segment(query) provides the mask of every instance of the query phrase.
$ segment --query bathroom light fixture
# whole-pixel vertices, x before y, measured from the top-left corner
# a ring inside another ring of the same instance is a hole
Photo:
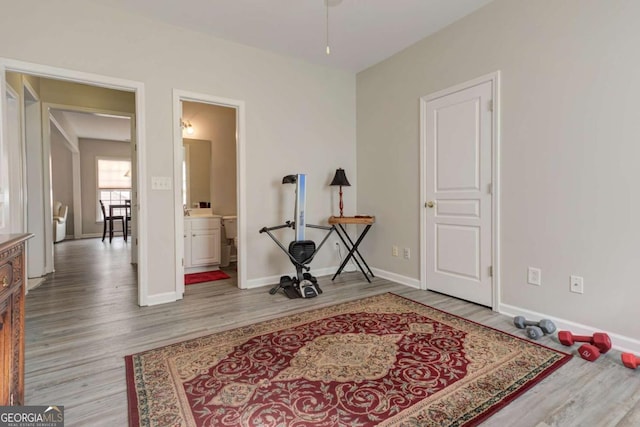
[[[195,130],[189,120],[185,122],[186,121],[181,120],[181,128],[189,135],[193,135]]]

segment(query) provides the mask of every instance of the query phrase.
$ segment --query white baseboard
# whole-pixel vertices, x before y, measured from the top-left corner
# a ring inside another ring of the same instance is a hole
[[[27,285],[25,293],[28,293],[29,291],[34,289],[38,287],[45,281],[46,277],[42,276],[44,277],[28,278],[27,283]]]
[[[269,285],[274,285],[279,283],[280,277],[286,275],[290,276],[296,272],[288,271],[283,274],[247,280],[245,289],[249,289],[256,288]],[[333,275],[338,268],[337,265],[333,267],[328,267],[320,269],[316,269],[312,270],[313,275],[317,277],[329,275]]]
[[[379,277],[404,285],[414,288],[420,289],[420,281],[416,279],[383,270],[373,268],[371,269],[375,276]],[[281,275],[272,276],[248,280],[247,283],[246,289],[255,288],[278,283],[282,275],[291,275],[290,271]],[[337,266],[336,266],[313,270],[313,273],[316,277],[329,275],[333,276],[339,267]],[[348,272],[353,272],[353,270],[349,270]]]
[[[417,289],[421,289],[419,279],[416,279],[379,269],[375,268],[371,268],[372,272],[377,276],[391,281]]]
[[[156,305],[173,302],[174,302],[183,298],[177,296],[176,292],[168,292],[160,294],[152,295],[148,295],[146,299],[146,306],[151,306]]]
[[[533,311],[505,304],[500,304],[498,308],[499,313],[511,316],[521,315],[530,320],[535,320],[548,319],[554,322],[558,330],[568,330],[577,335],[591,335],[596,332],[607,332],[594,327],[573,322],[568,320],[547,315]],[[640,341],[636,339],[617,334],[608,333],[611,339],[613,349],[624,352],[628,352],[636,354],[640,353]]]

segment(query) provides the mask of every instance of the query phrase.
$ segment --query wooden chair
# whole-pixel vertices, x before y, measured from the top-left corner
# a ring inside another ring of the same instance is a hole
[[[126,241],[125,216],[121,215],[108,216],[104,204],[101,199],[99,200],[104,220],[103,225],[103,230],[102,241],[104,241],[106,235],[107,229],[107,222],[109,229],[109,242],[111,242],[113,237],[113,224],[114,220],[122,220],[123,232]]]

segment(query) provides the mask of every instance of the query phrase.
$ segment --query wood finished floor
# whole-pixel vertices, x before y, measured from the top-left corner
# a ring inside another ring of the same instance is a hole
[[[121,239],[114,239],[112,244],[95,239],[75,241],[65,241],[55,245],[55,272],[39,287],[30,291],[26,299],[26,373],[25,384],[27,404],[56,404],[65,406],[66,426],[126,426],[128,422],[124,362],[125,355],[247,324],[380,293],[392,292],[521,337],[523,332],[513,326],[511,319],[483,307],[431,292],[416,290],[377,277],[369,285],[359,273],[342,274],[333,284],[328,276],[319,279],[324,293],[317,298],[289,300],[282,294],[268,295],[269,287],[249,290],[236,289],[234,269],[227,270],[232,279],[188,286],[183,301],[152,307],[137,307],[136,299],[135,269],[129,263],[129,248]],[[575,357],[566,365],[482,424],[486,426],[640,426],[640,369],[633,371],[621,366],[619,352],[611,351],[592,364]],[[565,347],[549,336],[539,340],[542,344],[575,354],[575,349]]]

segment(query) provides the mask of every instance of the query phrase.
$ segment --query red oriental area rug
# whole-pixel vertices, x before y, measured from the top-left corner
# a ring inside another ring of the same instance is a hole
[[[401,426],[472,426],[481,422],[568,361],[572,356],[392,294],[384,294],[235,329],[125,357],[130,426]]]
[[[215,270],[211,271],[203,272],[198,273],[184,274],[185,281],[185,285],[189,285],[199,283],[213,281],[227,279],[231,277],[221,270]]]

